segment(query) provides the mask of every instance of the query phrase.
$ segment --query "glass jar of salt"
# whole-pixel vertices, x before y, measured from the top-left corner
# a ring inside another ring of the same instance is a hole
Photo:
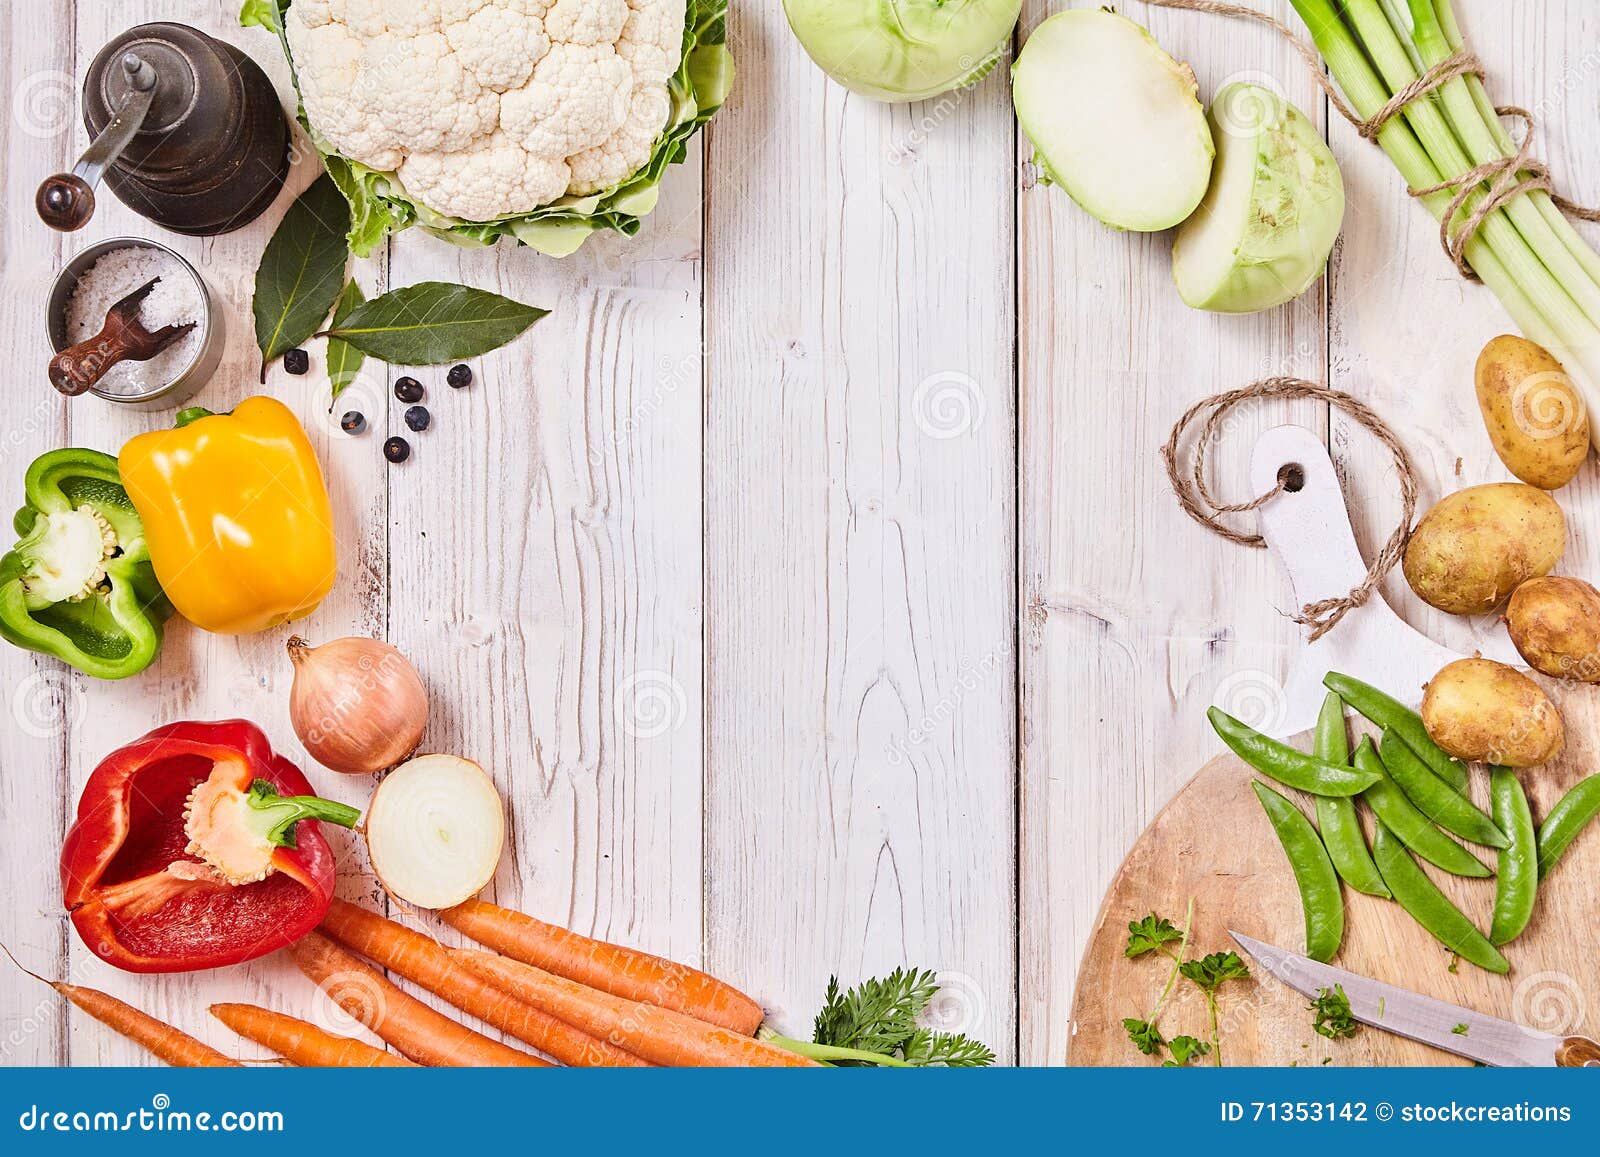
[[[169,248],[143,239],[125,238],[99,243],[74,256],[58,278],[48,306],[50,338],[57,355],[110,331],[107,314],[133,294],[136,300],[119,312],[146,334],[157,335],[183,330],[143,361],[129,355],[108,365],[88,389],[102,399],[154,410],[179,405],[204,385],[219,364],[223,346],[221,311],[214,309],[211,294],[193,266]],[[121,354],[120,348],[109,355],[109,361]],[[141,298],[136,292],[147,286]]]

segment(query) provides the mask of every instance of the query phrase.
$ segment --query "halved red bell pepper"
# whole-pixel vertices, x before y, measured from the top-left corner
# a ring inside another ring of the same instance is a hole
[[[219,967],[259,957],[297,941],[319,923],[331,903],[335,878],[334,856],[312,817],[333,818],[349,827],[356,810],[316,798],[299,768],[273,752],[264,734],[250,722],[234,720],[214,723],[186,722],[164,726],[105,757],[90,775],[62,851],[61,870],[65,904],[82,939],[104,961],[130,972],[179,972]],[[258,797],[303,797],[266,805],[280,810],[265,878],[233,884],[192,852],[186,826],[186,804],[199,784],[206,783]]]

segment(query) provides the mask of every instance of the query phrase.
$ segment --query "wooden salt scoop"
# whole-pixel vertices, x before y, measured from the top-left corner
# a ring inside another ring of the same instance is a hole
[[[157,276],[113,305],[107,314],[104,326],[98,334],[59,353],[49,362],[48,375],[53,386],[64,395],[71,397],[80,395],[92,388],[112,367],[124,360],[146,361],[160,353],[193,329],[195,322],[167,326],[153,333],[147,330],[139,320],[139,307],[160,280]]]

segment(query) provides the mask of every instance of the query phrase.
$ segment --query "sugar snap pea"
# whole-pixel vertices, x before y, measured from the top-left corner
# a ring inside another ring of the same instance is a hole
[[[1489,847],[1506,848],[1511,842],[1494,821],[1467,798],[1433,772],[1411,749],[1393,728],[1384,730],[1379,753],[1387,770],[1413,804],[1437,825],[1462,838]]]
[[[1299,887],[1305,922],[1306,954],[1310,959],[1326,962],[1337,952],[1344,935],[1344,905],[1339,880],[1331,860],[1316,830],[1304,814],[1294,803],[1258,780],[1252,785],[1284,849]]]
[[[1471,877],[1489,877],[1492,873],[1486,865],[1435,827],[1422,812],[1413,805],[1388,774],[1370,737],[1365,737],[1357,749],[1353,758],[1357,769],[1376,773],[1378,778],[1363,796],[1385,826],[1408,847],[1428,861],[1453,874]],[[1393,892],[1395,886],[1385,870],[1384,879]]]
[[[1392,898],[1370,855],[1354,799],[1318,796],[1315,800],[1318,824],[1324,846],[1339,876],[1358,891],[1386,899]],[[1313,756],[1341,767],[1348,764],[1350,752],[1343,700],[1335,693],[1329,692],[1322,707],[1314,735]]]
[[[1286,785],[1312,794],[1349,797],[1368,789],[1377,777],[1371,772],[1333,765],[1265,736],[1214,706],[1208,713],[1208,719],[1227,746],[1246,763],[1259,772]]]
[[[1546,816],[1538,835],[1540,877],[1549,873],[1574,840],[1600,812],[1600,773],[1586,778],[1569,791]]]
[[[1505,945],[1518,937],[1528,925],[1535,907],[1539,877],[1537,837],[1525,792],[1516,774],[1508,768],[1494,766],[1491,770],[1491,795],[1495,821],[1510,837],[1509,846],[1500,851],[1490,939],[1495,946]]]
[[[1459,956],[1491,972],[1504,974],[1510,971],[1509,962],[1433,882],[1416,862],[1396,834],[1380,823],[1374,843],[1374,856],[1387,884],[1400,904],[1423,928]]]
[[[1468,772],[1466,766],[1446,753],[1429,737],[1420,715],[1389,695],[1354,678],[1331,671],[1324,679],[1324,685],[1336,693],[1355,710],[1381,729],[1393,729],[1433,772],[1459,792],[1464,792],[1468,784]]]

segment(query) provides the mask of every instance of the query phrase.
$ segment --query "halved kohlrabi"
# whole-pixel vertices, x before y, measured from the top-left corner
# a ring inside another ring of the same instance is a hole
[[[1264,87],[1238,82],[1227,86],[1213,100],[1209,115],[1219,153],[1212,182],[1202,206],[1177,231],[1174,248],[1174,274],[1182,299],[1193,308],[1226,313],[1249,313],[1276,307],[1304,294],[1322,275],[1343,222],[1345,195],[1337,162],[1311,121],[1291,103]]]
[[[1013,67],[1013,95],[1018,119],[1036,150],[1036,161],[1048,180],[1058,184],[1087,211],[1106,224],[1127,230],[1156,231],[1174,227],[1194,213],[1210,183],[1215,148],[1192,70],[1166,54],[1144,28],[1121,16],[1101,10],[1079,9],[1052,16],[1036,28]]]

